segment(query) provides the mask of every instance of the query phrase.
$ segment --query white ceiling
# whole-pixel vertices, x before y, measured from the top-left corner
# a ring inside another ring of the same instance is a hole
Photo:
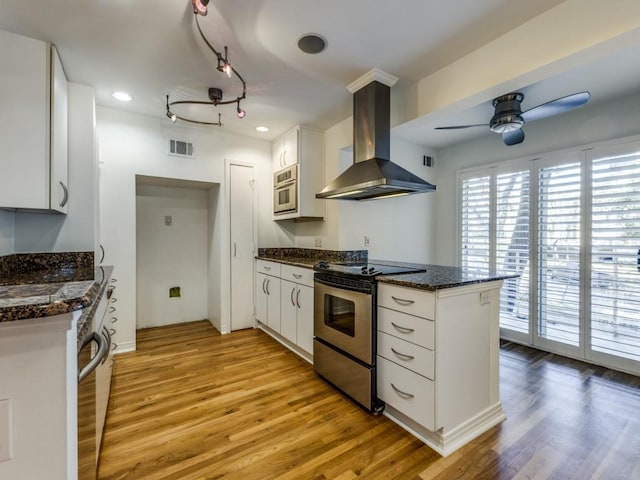
[[[396,89],[403,89],[561,2],[557,0],[400,0],[325,0],[312,2],[300,0],[211,0],[208,17],[200,17],[203,30],[217,50],[227,45],[231,62],[247,81],[246,118],[237,120],[233,106],[220,107],[225,130],[270,140],[298,123],[325,129],[350,115],[352,103],[345,86],[375,66],[400,78]],[[216,71],[215,59],[196,32],[190,0],[141,1],[137,0],[1,0],[0,5],[0,28],[54,43],[58,48],[69,80],[95,86],[97,103],[161,118],[165,115],[165,94],[171,94],[171,100],[206,99],[207,87],[221,87],[227,100],[240,94],[240,84]],[[433,132],[434,125],[487,122],[493,111],[488,101],[467,110],[419,119],[396,130],[406,138],[436,147],[486,132],[480,131]],[[550,89],[543,83],[526,88],[523,109],[562,95],[604,84],[610,89],[617,84],[584,70],[549,81]],[[298,37],[310,32],[321,34],[328,42],[328,49],[317,55],[304,54],[296,48]],[[114,90],[127,90],[135,99],[124,105],[110,97]],[[199,107],[208,110],[200,118],[218,119],[212,107]],[[265,135],[254,131],[257,125],[268,125],[272,131]],[[635,72],[637,61],[628,61],[629,76]],[[621,81],[620,90],[635,88],[627,81]]]

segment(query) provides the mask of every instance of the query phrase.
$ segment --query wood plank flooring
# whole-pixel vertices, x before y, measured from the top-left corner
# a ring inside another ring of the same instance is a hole
[[[320,480],[377,479],[640,479],[640,379],[510,343],[503,344],[501,351],[501,396],[507,420],[445,459],[383,416],[372,417],[341,396],[314,373],[310,365],[259,330],[243,330],[222,337],[205,321],[138,331],[138,351],[117,356],[99,471],[99,480],[310,479]]]

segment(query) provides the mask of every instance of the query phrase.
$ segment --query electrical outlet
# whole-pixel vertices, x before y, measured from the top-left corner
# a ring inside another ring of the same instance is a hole
[[[370,239],[369,236],[364,236],[364,246],[369,246],[371,242],[370,243]]]
[[[172,224],[172,216],[168,215],[164,217],[164,225],[167,226],[171,226]]]
[[[0,399],[0,462],[6,461],[13,458],[13,431],[12,408],[12,399]]]
[[[315,241],[315,246],[318,247],[322,247],[322,240],[320,238],[316,238]]]

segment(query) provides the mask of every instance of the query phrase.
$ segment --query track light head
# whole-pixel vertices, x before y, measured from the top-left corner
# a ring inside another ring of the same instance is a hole
[[[193,10],[194,14],[198,14],[202,16],[206,16],[208,12],[208,8],[207,6],[209,2],[209,0],[192,0]]]

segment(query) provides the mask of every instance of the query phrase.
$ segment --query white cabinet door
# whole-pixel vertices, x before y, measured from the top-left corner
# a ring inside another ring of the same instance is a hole
[[[283,150],[282,159],[283,167],[285,167],[298,163],[298,135],[299,131],[298,129],[294,129],[286,135],[283,140]]]
[[[296,344],[305,351],[311,354],[313,350],[313,328],[314,306],[314,291],[313,287],[302,285],[298,285],[298,289],[296,295],[296,304],[298,308],[297,319],[297,331]]]
[[[266,324],[268,323],[268,296],[266,292],[266,283],[269,276],[261,273],[256,273],[255,298],[256,296],[255,314],[256,320]]]
[[[281,283],[281,335],[291,342],[296,343],[297,325],[297,315],[296,296],[298,289],[297,285],[291,281],[282,280]]]
[[[50,124],[48,104],[50,95],[49,74],[49,46],[44,42],[0,30],[0,125],[0,171],[0,207],[41,209],[49,205],[49,134]]]
[[[254,176],[253,167],[243,165],[231,164],[229,172],[230,184],[230,229],[231,243],[230,247],[231,281],[231,290],[230,327],[232,331],[254,327],[251,300],[254,296],[252,291],[254,271],[254,241],[253,180]]]
[[[267,325],[273,330],[279,334],[281,330],[281,319],[280,296],[281,285],[280,284],[281,280],[275,277],[267,276],[265,284],[265,288],[267,296]]]
[[[61,213],[67,213],[68,207],[68,105],[68,84],[62,64],[55,47],[51,47],[51,148],[50,199],[50,208]]]

